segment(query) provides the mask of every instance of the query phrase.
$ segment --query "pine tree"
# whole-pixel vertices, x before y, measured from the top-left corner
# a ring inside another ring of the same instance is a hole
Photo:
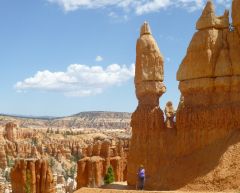
[[[110,165],[107,171],[107,173],[104,178],[104,183],[106,184],[110,184],[115,181],[114,174],[114,172],[112,166]]]
[[[31,179],[31,175],[29,170],[27,170],[26,175],[26,183],[25,192],[27,193],[31,193],[31,185],[30,187]]]

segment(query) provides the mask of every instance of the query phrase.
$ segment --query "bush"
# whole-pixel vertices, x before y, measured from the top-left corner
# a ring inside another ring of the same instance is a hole
[[[74,178],[76,171],[76,165],[75,165],[71,167],[69,173],[70,173],[69,176],[70,178],[74,179]]]
[[[114,174],[114,172],[112,166],[109,166],[108,171],[107,169],[107,173],[104,178],[104,183],[106,184],[110,184],[115,181]]]
[[[30,186],[31,182],[31,175],[29,170],[27,170],[26,177],[26,182],[25,193],[31,193],[31,184]]]
[[[7,166],[11,168],[14,166],[14,161],[15,160],[11,159],[7,156]]]

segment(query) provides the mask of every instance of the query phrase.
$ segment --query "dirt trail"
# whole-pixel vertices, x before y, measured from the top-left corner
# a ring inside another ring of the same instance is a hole
[[[181,191],[144,191],[128,190],[119,190],[107,189],[109,190],[105,189],[97,189],[87,188],[83,188],[79,190],[74,193],[139,193],[137,192],[142,193],[140,192],[145,193],[214,193],[212,192],[197,192],[191,191],[193,192],[185,191],[187,192]],[[219,193],[221,193],[220,191]],[[228,193],[230,193],[229,191]],[[236,193],[235,191],[234,193]]]

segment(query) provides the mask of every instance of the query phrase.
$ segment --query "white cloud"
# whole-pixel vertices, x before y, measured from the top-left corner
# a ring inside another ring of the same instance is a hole
[[[127,14],[121,15],[120,13],[120,15],[113,11],[112,11],[107,15],[110,17],[116,20],[117,21],[122,21],[120,22],[124,21],[128,21],[128,19],[129,19]]]
[[[98,55],[95,60],[95,61],[99,62],[103,61],[103,57],[99,55]]]
[[[146,14],[146,13],[159,11],[160,9],[164,9],[169,7],[171,6],[180,7],[184,7],[184,8],[193,10],[194,9],[198,9],[202,7],[205,1],[206,0],[46,0],[52,3],[58,4],[60,6],[66,11],[73,11],[81,8],[90,9],[95,9],[100,8],[111,7],[120,8],[127,12],[132,11],[133,11],[138,15]],[[111,14],[115,12],[111,12],[110,16],[116,16],[116,14]]]
[[[43,71],[39,71],[33,76],[22,81],[17,82],[14,86],[17,91],[36,90],[49,91],[53,91],[63,93],[67,96],[87,96],[99,94],[103,92],[106,89],[112,86],[119,85],[133,78],[134,74],[134,65],[129,66],[114,64],[110,65],[103,69],[101,66],[94,66],[90,67],[86,65],[78,64],[71,64],[65,72],[51,72],[47,70]]]
[[[217,0],[217,3],[222,5],[229,9],[231,6],[232,0]]]
[[[135,14],[140,15],[158,11],[162,9],[165,9],[171,7],[177,7],[184,8],[191,12],[192,11],[194,11],[203,7],[207,0],[47,0],[48,2],[57,4],[63,8],[66,12],[71,11],[72,11],[83,8],[86,9],[93,9],[109,7],[114,8],[119,8],[127,12],[135,12]],[[231,0],[215,0],[216,3],[220,5],[228,7],[231,2]],[[114,17],[119,16],[113,11],[111,12],[110,12],[109,16]]]

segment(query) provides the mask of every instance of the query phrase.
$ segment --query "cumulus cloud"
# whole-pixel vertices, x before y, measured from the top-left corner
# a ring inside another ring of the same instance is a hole
[[[232,0],[217,0],[217,3],[222,5],[229,9],[231,6]]]
[[[126,11],[134,11],[137,15],[141,15],[147,13],[159,11],[160,9],[164,9],[169,7],[171,6],[188,8],[189,10],[193,10],[198,9],[202,7],[205,1],[203,0],[46,0],[52,3],[53,3],[57,4],[62,7],[66,11],[72,11],[76,10],[80,8],[90,9],[94,9],[107,7],[111,7],[120,8]]]
[[[99,62],[103,61],[103,57],[99,55],[98,55],[95,60],[95,61]]]
[[[109,7],[114,8],[119,8],[127,12],[135,12],[135,14],[140,15],[158,11],[162,9],[165,9],[171,7],[177,7],[186,9],[191,12],[202,8],[206,2],[208,0],[47,0],[48,2],[57,4],[63,8],[66,12],[71,11],[72,11],[83,8],[86,9],[93,9]],[[231,0],[215,0],[216,3],[220,5],[228,8],[231,3]],[[110,12],[110,16],[116,16],[115,12]]]
[[[120,85],[129,80],[134,76],[134,65],[129,66],[116,64],[112,64],[104,68],[100,66],[90,66],[79,64],[71,64],[65,72],[52,72],[47,70],[43,71],[39,71],[33,76],[22,81],[17,82],[14,86],[17,91],[36,90],[49,91],[53,91],[63,93],[67,96],[79,97],[94,95],[102,93],[106,89],[112,86]]]

